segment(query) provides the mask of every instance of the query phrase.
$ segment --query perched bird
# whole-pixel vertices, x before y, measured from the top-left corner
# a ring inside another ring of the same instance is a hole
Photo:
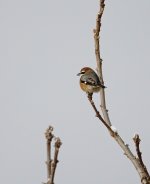
[[[106,87],[102,84],[101,83],[98,76],[94,70],[88,67],[85,67],[83,68],[79,71],[81,72],[76,75],[79,76],[81,75],[80,80],[80,85],[81,89],[87,93],[89,97],[90,95],[92,100],[92,94],[95,92],[99,92],[101,88],[105,88]]]

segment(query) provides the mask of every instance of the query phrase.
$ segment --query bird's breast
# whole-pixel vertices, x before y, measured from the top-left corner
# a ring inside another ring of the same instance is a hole
[[[100,86],[92,86],[85,83],[80,83],[80,86],[83,91],[90,93],[99,92],[100,88]]]

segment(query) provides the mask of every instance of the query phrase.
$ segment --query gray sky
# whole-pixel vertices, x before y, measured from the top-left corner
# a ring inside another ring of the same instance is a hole
[[[86,96],[80,89],[76,75],[82,66],[89,66],[96,69],[93,35],[92,31],[95,25],[95,19],[98,8],[98,0],[90,1],[82,0],[71,1],[29,0],[24,1],[16,0],[0,0],[0,83],[1,87],[0,94],[0,110],[1,114],[0,119],[0,173],[1,183],[24,184],[36,184],[46,181],[46,168],[44,163],[46,158],[44,133],[49,124],[55,127],[55,134],[61,138],[63,143],[59,157],[60,161],[56,172],[55,184],[78,184],[118,183],[127,184],[140,183],[139,177],[132,165],[117,145],[110,137],[108,133],[98,120],[88,102]],[[113,1],[107,0],[106,7],[103,18],[101,46],[102,44],[103,71],[106,88],[107,105],[112,123],[119,131],[126,143],[130,144],[130,148],[135,152],[132,138],[135,132],[139,133],[142,140],[141,144],[144,161],[150,171],[150,144],[149,139],[150,125],[149,121],[150,93],[149,78],[150,80],[150,27],[149,23],[150,11],[150,0],[140,1],[141,0],[123,1],[117,0]],[[99,96],[96,94],[93,99],[99,100]]]

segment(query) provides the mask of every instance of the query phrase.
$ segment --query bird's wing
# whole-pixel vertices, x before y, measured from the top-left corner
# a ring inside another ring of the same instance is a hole
[[[86,83],[90,85],[97,86],[96,82],[93,78],[89,77],[88,77],[86,81]]]
[[[96,77],[86,76],[82,76],[80,80],[82,84],[83,83],[84,83],[88,85],[95,86],[99,86],[103,88],[105,88],[105,86],[100,83],[99,79],[96,78],[96,81],[95,78]]]
[[[88,82],[92,84],[91,85],[95,86],[99,86],[103,88],[104,88],[106,87],[102,84],[101,83],[99,79],[99,78],[96,73],[93,73],[92,75],[88,77]]]
[[[81,82],[89,85],[96,86],[97,86],[97,84],[95,80],[93,80],[95,79],[89,76],[82,76],[81,78]]]

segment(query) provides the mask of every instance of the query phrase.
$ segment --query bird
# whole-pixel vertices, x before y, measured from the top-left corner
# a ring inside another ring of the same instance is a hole
[[[102,84],[101,83],[98,76],[94,70],[92,68],[88,67],[83,67],[77,75],[78,76],[80,76],[81,75],[79,83],[80,83],[80,86],[83,91],[87,93],[88,97],[90,97],[91,100],[92,98],[93,93],[99,92],[101,88],[105,88],[106,87]]]

